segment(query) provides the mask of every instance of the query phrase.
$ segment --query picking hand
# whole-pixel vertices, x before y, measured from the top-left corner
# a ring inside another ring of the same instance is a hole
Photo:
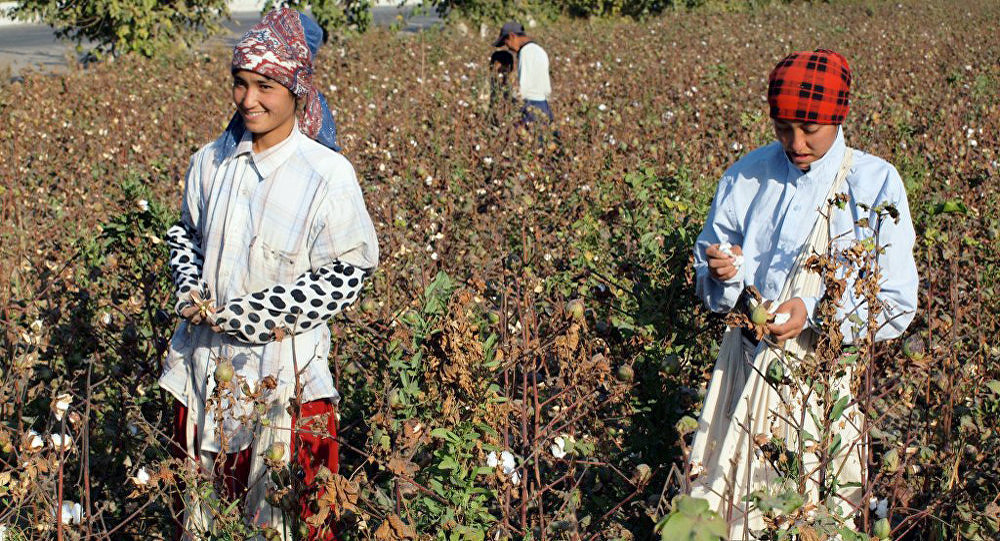
[[[180,315],[190,321],[194,326],[210,320],[210,315],[216,311],[211,299],[203,299],[197,291],[190,293],[190,304],[180,310]]]
[[[742,256],[742,250],[740,246],[736,245],[730,245],[729,250],[732,255],[728,254],[721,249],[719,244],[710,245],[706,250],[707,263],[710,275],[718,281],[725,281],[730,279],[737,275],[739,269],[736,263],[735,256]]]
[[[787,313],[789,317],[788,320],[781,324],[772,323],[768,325],[768,331],[780,342],[797,337],[801,333],[805,326],[807,319],[807,313],[805,304],[801,298],[795,297],[784,302],[775,309],[776,314],[783,313]]]

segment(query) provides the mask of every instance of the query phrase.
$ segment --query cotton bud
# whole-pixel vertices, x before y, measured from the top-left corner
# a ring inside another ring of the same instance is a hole
[[[63,525],[76,524],[80,524],[82,519],[82,506],[78,503],[64,500],[61,505],[61,521]]]
[[[652,471],[650,467],[646,464],[643,463],[636,466],[636,469],[633,477],[633,481],[638,485],[643,485],[649,481],[652,475]]]
[[[505,450],[501,453],[500,458],[500,464],[505,474],[510,475],[515,472],[516,464],[514,456],[511,452]]]
[[[886,518],[888,515],[888,502],[887,498],[882,498],[878,503],[875,510],[875,513],[878,518]]]
[[[566,454],[565,445],[565,440],[562,436],[558,436],[554,438],[554,442],[551,446],[550,449],[554,457],[558,459],[564,458]]]

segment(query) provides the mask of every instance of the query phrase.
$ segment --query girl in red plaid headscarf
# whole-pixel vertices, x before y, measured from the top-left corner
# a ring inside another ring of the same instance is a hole
[[[831,50],[794,52],[780,61],[771,73],[767,95],[776,142],[748,153],[724,173],[694,251],[698,294],[712,311],[748,310],[746,289],[752,285],[769,304],[763,335],[735,328],[727,329],[705,400],[690,456],[691,494],[705,499],[730,522],[730,539],[748,539],[766,524],[752,497],[806,486],[805,505],[801,509],[847,521],[862,504],[862,475],[866,457],[862,415],[853,404],[840,414],[834,427],[843,442],[830,467],[819,463],[811,451],[823,429],[816,422],[825,415],[808,383],[796,379],[798,361],[813,352],[818,334],[824,332],[817,307],[825,289],[819,275],[804,269],[805,259],[813,254],[841,250],[859,242],[874,241],[884,249],[878,257],[881,278],[878,307],[870,307],[854,288],[854,275],[848,275],[836,318],[846,344],[873,333],[876,341],[898,337],[912,320],[916,305],[918,277],[912,253],[914,234],[904,186],[895,168],[884,160],[846,146],[842,126],[849,111],[852,74],[846,58]],[[802,458],[800,474],[804,479],[783,477],[767,453],[786,449]],[[850,395],[850,367],[842,376],[831,373],[826,384],[842,397]],[[832,497],[820,500],[821,471],[835,474],[839,483]],[[876,209],[886,203],[898,211],[897,219],[880,219]],[[837,194],[847,194],[847,202],[842,208],[828,203]],[[877,322],[875,330],[853,322]]]

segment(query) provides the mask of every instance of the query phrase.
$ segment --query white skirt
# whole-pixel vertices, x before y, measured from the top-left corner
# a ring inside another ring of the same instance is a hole
[[[708,500],[711,507],[728,521],[731,540],[753,540],[752,531],[764,529],[767,525],[761,512],[748,503],[749,496],[758,490],[771,495],[793,488],[805,498],[805,505],[823,505],[833,514],[843,517],[852,516],[862,497],[862,467],[865,451],[861,435],[863,418],[855,405],[848,407],[833,425],[833,433],[839,435],[842,443],[839,451],[827,467],[821,467],[816,453],[808,451],[815,445],[810,436],[819,434],[816,421],[824,417],[824,409],[811,389],[800,382],[772,385],[763,377],[773,359],[782,359],[786,376],[794,373],[793,366],[804,354],[813,350],[814,333],[807,329],[796,340],[787,342],[783,351],[762,341],[759,347],[743,337],[740,329],[727,329],[707,392],[689,460],[692,474],[691,495]],[[801,477],[806,493],[796,489],[797,483],[782,478],[755,441],[769,441],[773,438],[784,442],[785,447],[803,459]],[[819,485],[832,472],[836,474],[841,488],[824,502],[819,502]],[[851,370],[832,382],[835,397],[849,396]]]

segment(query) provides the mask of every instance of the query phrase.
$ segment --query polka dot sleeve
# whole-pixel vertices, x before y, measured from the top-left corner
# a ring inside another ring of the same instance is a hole
[[[197,290],[203,299],[207,299],[210,295],[208,288],[201,276],[203,265],[203,255],[201,249],[196,240],[197,233],[181,220],[167,230],[166,240],[170,250],[170,256],[169,265],[178,300],[174,310],[179,314],[182,309],[191,304],[190,293]]]
[[[215,325],[220,327],[222,332],[232,335],[243,341],[254,344],[263,344],[279,339],[287,334],[297,334],[315,328],[346,308],[356,300],[367,276],[365,271],[341,262],[334,262],[317,270],[304,273],[291,284],[279,284],[244,297],[232,300],[213,314]]]

